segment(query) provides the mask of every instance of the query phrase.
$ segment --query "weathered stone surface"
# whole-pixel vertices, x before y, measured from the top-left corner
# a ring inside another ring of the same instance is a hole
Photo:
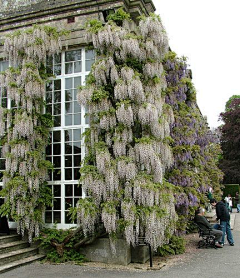
[[[94,262],[100,262],[114,264],[124,265],[128,265],[131,261],[131,249],[129,245],[127,244],[125,240],[121,239],[117,239],[115,245],[116,243],[116,254],[113,254],[110,247],[110,242],[108,238],[102,238],[97,240],[92,244],[80,250],[81,253],[85,255],[88,260]]]
[[[140,263],[144,264],[146,262],[150,259],[149,251],[149,247],[146,245],[140,245],[142,246],[131,247],[131,262],[136,263]]]

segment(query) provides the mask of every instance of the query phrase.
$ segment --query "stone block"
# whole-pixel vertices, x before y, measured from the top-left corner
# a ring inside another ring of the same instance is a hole
[[[138,246],[134,246],[136,247],[131,246],[131,262],[134,263],[140,263],[144,264],[145,263],[150,259],[149,252],[149,247],[146,245],[140,245]]]
[[[86,257],[89,261],[96,262],[101,262],[110,264],[127,265],[131,262],[131,249],[130,247],[124,239],[118,239],[115,241],[116,249],[116,254],[113,254],[110,247],[110,242],[108,238],[100,238],[102,239],[97,239],[94,243],[84,248],[80,249],[80,253],[86,256]]]

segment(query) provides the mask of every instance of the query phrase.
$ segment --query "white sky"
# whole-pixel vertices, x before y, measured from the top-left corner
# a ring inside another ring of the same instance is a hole
[[[193,74],[193,82],[197,91],[197,102],[203,115],[207,116],[210,127],[217,127],[222,123],[218,121],[219,114],[225,110],[225,105],[228,99],[233,95],[240,95],[240,0],[152,0],[157,9],[156,13],[160,15],[169,37],[169,43],[172,50],[180,56],[184,56],[188,57],[188,62]]]

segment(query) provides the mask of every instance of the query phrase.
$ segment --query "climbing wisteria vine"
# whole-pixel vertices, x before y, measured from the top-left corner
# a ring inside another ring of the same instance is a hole
[[[88,40],[92,41],[97,53],[97,59],[88,78],[87,85],[80,89],[78,96],[79,103],[88,107],[90,119],[90,128],[85,134],[86,154],[85,162],[81,170],[82,177],[81,182],[88,197],[80,201],[77,208],[78,221],[86,235],[94,230],[95,223],[101,220],[111,239],[122,229],[128,243],[134,245],[138,242],[139,236],[144,236],[146,240],[154,249],[166,243],[175,230],[176,217],[173,192],[173,186],[164,180],[164,172],[173,164],[173,157],[170,145],[170,127],[174,121],[173,109],[166,103],[162,93],[167,85],[161,60],[168,51],[168,40],[160,18],[155,15],[141,19],[138,27],[126,20],[119,20],[119,14],[123,15],[124,11],[118,11],[116,15],[117,21],[112,18],[104,27],[101,22],[93,20],[89,22],[87,28]]]
[[[171,135],[174,141],[173,145],[174,163],[165,175],[169,181],[175,185],[178,191],[175,195],[176,201],[176,207],[179,217],[179,232],[185,232],[188,221],[193,214],[194,210],[199,203],[205,203],[205,192],[212,186],[216,195],[218,195],[222,178],[222,174],[217,165],[217,157],[220,151],[218,144],[214,141],[214,137],[209,128],[205,119],[201,114],[196,102],[196,92],[194,87],[190,78],[190,73],[187,68],[186,59],[177,57],[175,53],[170,52],[165,56],[163,65],[166,73],[167,86],[166,93],[166,102],[173,108],[175,121],[171,128]]]
[[[1,119],[0,130],[0,134],[2,137],[2,154],[6,159],[6,165],[3,179],[5,203],[1,209],[10,217],[17,222],[17,231],[23,235],[27,231],[30,243],[34,235],[38,236],[39,232],[39,226],[42,221],[44,214],[45,206],[48,205],[52,197],[45,184],[48,176],[48,169],[52,167],[50,162],[44,159],[45,148],[48,141],[49,134],[48,130],[52,125],[52,120],[51,115],[43,114],[44,99],[45,93],[45,80],[44,65],[47,55],[53,55],[61,50],[61,33],[48,26],[41,27],[35,26],[24,31],[18,31],[10,34],[6,37],[4,45],[5,55],[11,66],[10,68],[0,75],[0,83],[1,87],[5,87],[7,91],[7,96],[11,101],[11,109],[0,108]]]

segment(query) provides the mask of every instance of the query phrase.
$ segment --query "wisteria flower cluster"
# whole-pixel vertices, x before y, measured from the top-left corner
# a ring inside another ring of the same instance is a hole
[[[43,27],[35,26],[29,29],[9,34],[5,39],[4,50],[7,58],[12,66],[0,75],[0,85],[6,88],[7,92],[7,97],[12,100],[13,105],[12,109],[0,109],[1,117],[0,132],[3,141],[2,154],[6,159],[6,169],[3,178],[5,197],[5,206],[9,205],[8,209],[8,213],[17,223],[17,231],[23,235],[27,231],[29,242],[32,241],[33,236],[38,236],[40,225],[43,219],[46,204],[44,198],[40,195],[46,193],[46,181],[48,178],[48,170],[51,165],[49,161],[44,160],[44,155],[46,144],[48,141],[48,131],[52,124],[52,119],[42,114],[45,91],[45,84],[39,70],[41,65],[46,59],[47,55],[52,55],[59,52],[61,48],[60,34],[53,28],[47,26]]]
[[[170,236],[174,231],[176,219],[172,186],[167,186],[164,177],[165,170],[173,164],[173,156],[168,141],[164,139],[170,136],[170,127],[174,121],[172,108],[165,105],[165,99],[162,93],[167,83],[164,75],[161,59],[168,51],[168,44],[166,34],[159,17],[154,16],[142,19],[139,26],[134,28],[125,22],[122,26],[118,26],[112,21],[103,26],[100,22],[91,21],[88,26],[88,37],[99,55],[97,62],[93,65],[88,84],[78,92],[78,101],[83,105],[88,105],[90,113],[90,130],[85,139],[88,156],[81,170],[82,175],[81,179],[89,198],[94,205],[99,207],[99,213],[97,217],[101,218],[108,233],[113,236],[120,228],[120,223],[124,223],[124,234],[128,243],[135,245],[138,241],[138,236],[145,236],[147,240],[155,249],[168,241],[166,234],[167,230]],[[81,204],[77,209],[81,212]],[[81,221],[82,226],[86,225]]]

